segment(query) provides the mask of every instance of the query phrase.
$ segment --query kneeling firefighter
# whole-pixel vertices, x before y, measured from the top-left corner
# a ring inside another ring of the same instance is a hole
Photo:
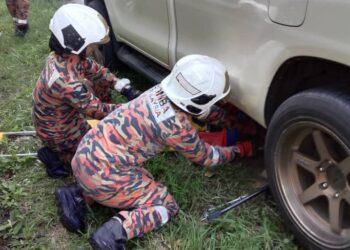
[[[174,199],[165,186],[155,181],[150,173],[143,166],[144,162],[163,151],[166,147],[170,147],[182,154],[191,161],[206,167],[213,167],[231,161],[238,155],[251,155],[252,146],[250,142],[228,147],[212,146],[201,140],[196,130],[190,121],[190,115],[196,116],[200,118],[210,118],[210,108],[229,93],[230,88],[227,84],[224,65],[216,59],[200,55],[190,55],[179,60],[170,74],[159,84],[150,89],[137,98],[128,103],[123,104],[102,120],[84,136],[71,163],[73,172],[78,184],[56,188],[55,195],[61,222],[70,231],[76,232],[84,229],[84,198],[88,197],[103,205],[119,209],[118,213],[94,232],[89,241],[94,249],[124,249],[126,241],[159,228],[177,214],[179,208]],[[214,113],[215,120],[220,117],[219,112]]]
[[[49,176],[54,177],[65,176],[69,174],[71,160],[81,139],[90,128],[87,122],[87,117],[101,119],[120,106],[112,103],[111,92],[113,88],[131,100],[142,93],[131,87],[129,79],[119,79],[107,69],[89,57],[99,44],[109,43],[109,28],[106,22],[98,12],[87,6],[76,4],[66,4],[58,9],[51,20],[49,26],[51,33],[49,44],[51,51],[47,59],[46,64],[36,84],[32,97],[33,113],[33,121],[38,135],[46,146],[38,151],[38,158],[45,163]]]

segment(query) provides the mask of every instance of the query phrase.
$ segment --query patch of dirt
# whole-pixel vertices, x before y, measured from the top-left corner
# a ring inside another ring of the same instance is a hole
[[[7,250],[10,248],[7,246],[7,242],[4,238],[3,240],[1,236],[0,239],[0,250]]]
[[[19,208],[19,209],[22,215],[23,213],[24,215],[29,213],[30,209],[30,204],[29,206],[28,202],[23,202],[25,203],[22,203],[20,207]]]
[[[160,238],[156,237],[149,242],[151,244],[149,244],[150,246],[148,247],[151,247],[157,250],[170,250],[172,249],[170,245],[168,244],[163,240]]]
[[[67,232],[65,228],[64,229],[62,225],[58,224],[59,225],[56,225],[48,231],[47,236],[47,238],[51,239],[50,245],[51,245],[53,249],[57,249],[58,250],[62,249],[67,249],[68,245],[68,242],[66,241],[67,237],[66,238]]]
[[[0,207],[0,224],[4,224],[9,218],[10,214],[9,216],[9,210],[2,207]]]
[[[11,169],[7,169],[5,170],[1,173],[1,177],[3,177],[5,179],[9,179],[15,175],[15,171]]]

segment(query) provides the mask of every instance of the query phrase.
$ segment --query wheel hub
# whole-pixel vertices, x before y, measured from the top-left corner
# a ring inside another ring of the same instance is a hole
[[[326,171],[326,175],[327,181],[330,187],[331,187],[338,193],[342,192],[344,191],[346,187],[347,179],[343,172],[338,165],[334,164],[333,164],[329,166]]]
[[[341,139],[330,130],[319,123],[302,121],[304,122],[295,123],[284,132],[282,137],[279,142],[279,155],[278,160],[279,164],[278,172],[280,183],[280,191],[284,196],[284,200],[288,205],[288,209],[305,233],[313,232],[310,236],[314,238],[320,245],[327,246],[334,244],[345,244],[350,246],[350,153],[350,149],[344,145]]]

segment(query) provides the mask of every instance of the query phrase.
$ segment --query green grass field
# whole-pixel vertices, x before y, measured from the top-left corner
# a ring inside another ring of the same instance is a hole
[[[213,178],[205,177],[202,170],[176,153],[163,153],[147,163],[146,168],[152,172],[157,180],[166,184],[181,208],[179,215],[160,230],[149,234],[139,239],[132,240],[127,247],[131,249],[295,249],[300,248],[282,222],[271,198],[266,199],[262,196],[239,207],[215,222],[205,223],[200,221],[202,213],[209,207],[232,199],[253,189],[259,185],[259,174],[263,169],[263,160],[261,155],[253,159],[221,166]],[[114,210],[95,205],[90,208],[87,215],[87,233],[81,236],[69,233],[62,227],[58,220],[53,195],[55,187],[73,182],[72,178],[53,180],[48,178],[42,164],[31,158],[19,159],[0,159],[0,249],[89,249],[87,239],[94,230],[114,214]],[[13,36],[12,21],[7,11],[4,0],[0,2],[0,131],[17,131],[33,129],[31,119],[31,92],[40,73],[49,50],[47,45],[49,36],[48,23],[55,9],[63,3],[58,0],[32,0],[30,10],[30,31],[24,39]],[[37,148],[41,142],[18,140],[12,143],[1,142],[0,151],[13,153]],[[123,76],[130,77],[139,87],[144,84],[143,79],[129,70],[119,73]]]

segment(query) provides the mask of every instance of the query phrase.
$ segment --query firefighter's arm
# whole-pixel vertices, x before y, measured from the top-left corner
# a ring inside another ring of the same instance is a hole
[[[101,84],[108,83],[111,89],[114,89],[115,84],[117,83],[118,79],[113,73],[111,73],[109,69],[99,64],[91,58],[86,58],[82,63],[83,68],[85,77],[89,80],[95,84]]]
[[[221,127],[227,128],[231,128],[235,126],[236,121],[235,116],[236,118],[236,114],[235,112],[231,110],[231,112],[227,111],[224,109],[216,105],[213,105],[210,110],[210,113],[206,116],[201,117],[200,115],[197,120],[204,122],[214,125],[217,125]]]
[[[193,162],[206,167],[210,167],[222,164],[228,162],[232,161],[235,157],[234,151],[232,147],[222,147],[212,146],[200,139],[197,132],[190,123],[190,122],[186,120],[187,124],[183,124],[182,128],[166,138],[166,144],[182,154],[188,159]]]
[[[118,78],[112,73],[111,73],[109,69],[99,64],[95,61],[89,58],[84,61],[83,65],[85,72],[85,77],[89,80],[95,84],[104,84],[104,81],[108,83],[111,89],[114,89],[119,92],[126,97],[129,101],[139,96],[142,92],[138,90],[131,86],[130,80],[126,78]]]
[[[73,107],[78,110],[85,115],[95,119],[102,119],[115,109],[121,105],[103,103],[88,89],[84,83],[80,81],[76,81],[65,85],[61,95],[62,100],[67,104]]]

